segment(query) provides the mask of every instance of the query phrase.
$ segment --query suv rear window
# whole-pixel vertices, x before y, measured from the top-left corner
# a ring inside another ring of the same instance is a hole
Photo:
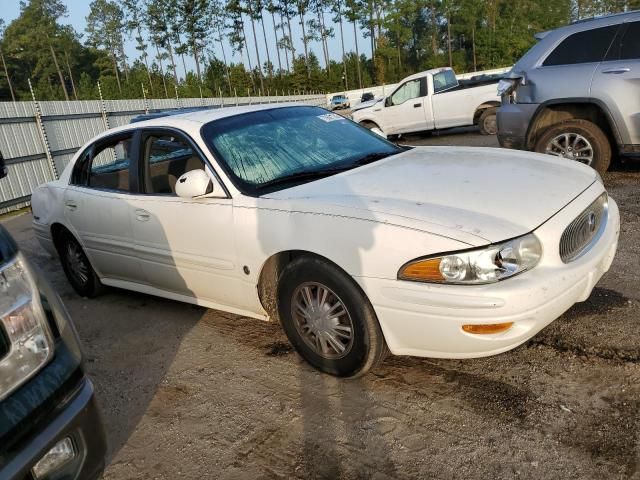
[[[569,65],[576,64],[598,62],[603,60],[616,33],[619,27],[618,25],[614,25],[576,33],[568,37],[558,45],[552,53],[544,61],[543,66]]]
[[[624,33],[621,30],[622,35],[619,34],[608,54],[606,60],[610,61],[621,60],[629,60],[640,59],[640,22],[631,22],[623,27]]]

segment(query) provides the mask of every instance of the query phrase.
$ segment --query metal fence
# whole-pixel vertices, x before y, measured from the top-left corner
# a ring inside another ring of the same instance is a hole
[[[86,101],[0,102],[0,149],[6,161],[9,173],[5,179],[0,180],[0,214],[27,206],[33,189],[40,184],[56,179],[79,148],[96,135],[108,129],[127,124],[136,115],[168,109],[199,107],[223,108],[227,106],[287,102],[298,102],[326,106],[325,95],[288,95],[282,96],[201,98],[175,99],[96,100]]]

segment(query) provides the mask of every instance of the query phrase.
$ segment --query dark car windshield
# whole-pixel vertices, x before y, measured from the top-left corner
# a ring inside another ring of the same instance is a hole
[[[398,153],[402,149],[364,128],[338,115],[317,107],[297,106],[251,112],[216,120],[204,125],[202,129],[203,138],[238,189],[247,195],[258,195],[289,187],[348,169]]]

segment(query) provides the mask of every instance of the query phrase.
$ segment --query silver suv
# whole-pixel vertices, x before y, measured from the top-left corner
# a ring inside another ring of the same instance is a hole
[[[536,35],[539,42],[525,54],[499,84],[498,92],[503,101],[497,116],[499,141],[502,147],[532,150],[583,162],[602,173],[608,169],[613,151],[630,156],[640,156],[640,11],[630,12],[577,22],[562,28]]]

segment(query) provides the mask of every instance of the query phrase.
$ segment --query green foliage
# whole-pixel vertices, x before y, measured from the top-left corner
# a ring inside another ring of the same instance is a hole
[[[450,64],[459,72],[486,69],[511,65],[534,44],[534,34],[582,18],[640,8],[640,0],[422,0],[418,2],[411,0],[92,0],[84,38],[70,26],[59,23],[67,13],[63,0],[28,0],[20,2],[20,16],[7,25],[0,20],[0,100],[10,100],[9,78],[17,100],[31,99],[28,84],[30,78],[38,99],[98,98],[98,81],[105,99],[149,97],[174,97],[177,89],[181,97],[253,95],[308,91],[342,91],[348,83],[349,89],[392,83],[414,72]],[[260,26],[266,19],[268,28],[273,20],[278,36],[267,47],[272,53],[261,65],[254,61],[257,44],[263,41],[254,32],[255,22]],[[356,42],[355,51],[328,52],[327,39],[334,36]],[[228,43],[249,64],[227,62],[228,49],[219,59],[214,53]],[[196,71],[178,75],[176,65],[186,55],[195,58]],[[140,59],[126,59],[123,46],[125,38],[134,38]],[[296,23],[305,28],[304,38],[293,38],[291,25]],[[373,47],[373,59],[359,53],[365,41]],[[322,52],[320,62],[314,51]]]

